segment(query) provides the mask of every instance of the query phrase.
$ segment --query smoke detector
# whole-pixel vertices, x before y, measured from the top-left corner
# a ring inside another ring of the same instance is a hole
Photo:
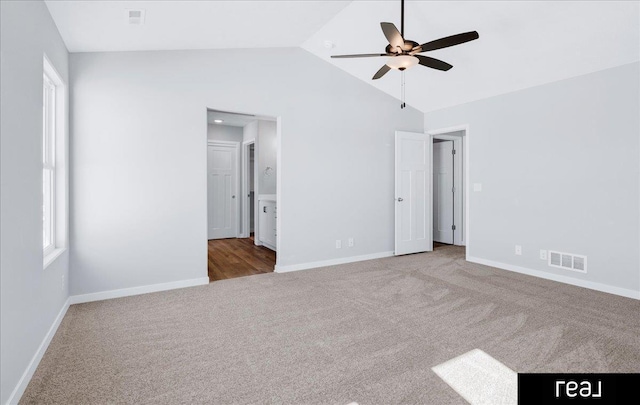
[[[125,19],[129,25],[143,25],[145,21],[145,14],[146,14],[144,9],[126,9],[125,12]]]

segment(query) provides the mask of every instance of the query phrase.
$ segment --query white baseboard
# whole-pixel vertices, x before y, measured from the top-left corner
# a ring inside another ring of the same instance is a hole
[[[67,298],[54,321],[27,367],[20,379],[17,385],[9,397],[6,403],[8,405],[17,404],[21,398],[36,370],[48,347],[56,332],[70,305],[70,298]]]
[[[550,280],[603,292],[621,296],[640,300],[640,291],[622,288],[585,280],[578,279],[573,277],[558,275],[514,265],[502,263],[480,258],[468,256],[466,259],[467,261],[497,268]]]
[[[277,273],[282,273],[301,270],[330,266],[349,263],[370,260],[388,257],[395,255],[393,251],[389,251],[387,252],[383,252],[365,255],[356,256],[312,262],[303,263],[299,264],[282,266],[276,265],[274,271]]]
[[[209,284],[209,277],[203,277],[201,278],[193,279],[157,284],[128,288],[92,293],[88,294],[76,295],[70,297],[70,304],[77,304],[116,298],[143,294],[189,287]]]

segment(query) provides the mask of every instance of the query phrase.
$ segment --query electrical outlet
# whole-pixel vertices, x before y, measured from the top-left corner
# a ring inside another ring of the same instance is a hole
[[[348,241],[348,247],[353,247],[354,245],[354,238],[349,238]]]
[[[522,247],[519,245],[515,245],[515,254],[518,255],[522,255]]]
[[[543,260],[547,260],[547,250],[540,250],[540,259]]]
[[[336,240],[335,246],[336,244],[336,249],[340,249],[342,247],[342,243],[341,240]]]

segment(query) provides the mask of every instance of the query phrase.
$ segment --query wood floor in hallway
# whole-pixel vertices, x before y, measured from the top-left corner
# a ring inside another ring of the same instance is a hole
[[[276,252],[262,246],[258,246],[254,245],[253,238],[232,238],[230,239],[217,239],[208,241],[208,274],[210,282],[219,280],[273,272],[276,260]]]

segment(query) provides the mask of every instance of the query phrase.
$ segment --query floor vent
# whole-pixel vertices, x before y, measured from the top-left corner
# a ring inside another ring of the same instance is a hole
[[[586,273],[587,271],[587,257],[585,256],[578,255],[553,251],[549,251],[548,266],[554,267]]]

